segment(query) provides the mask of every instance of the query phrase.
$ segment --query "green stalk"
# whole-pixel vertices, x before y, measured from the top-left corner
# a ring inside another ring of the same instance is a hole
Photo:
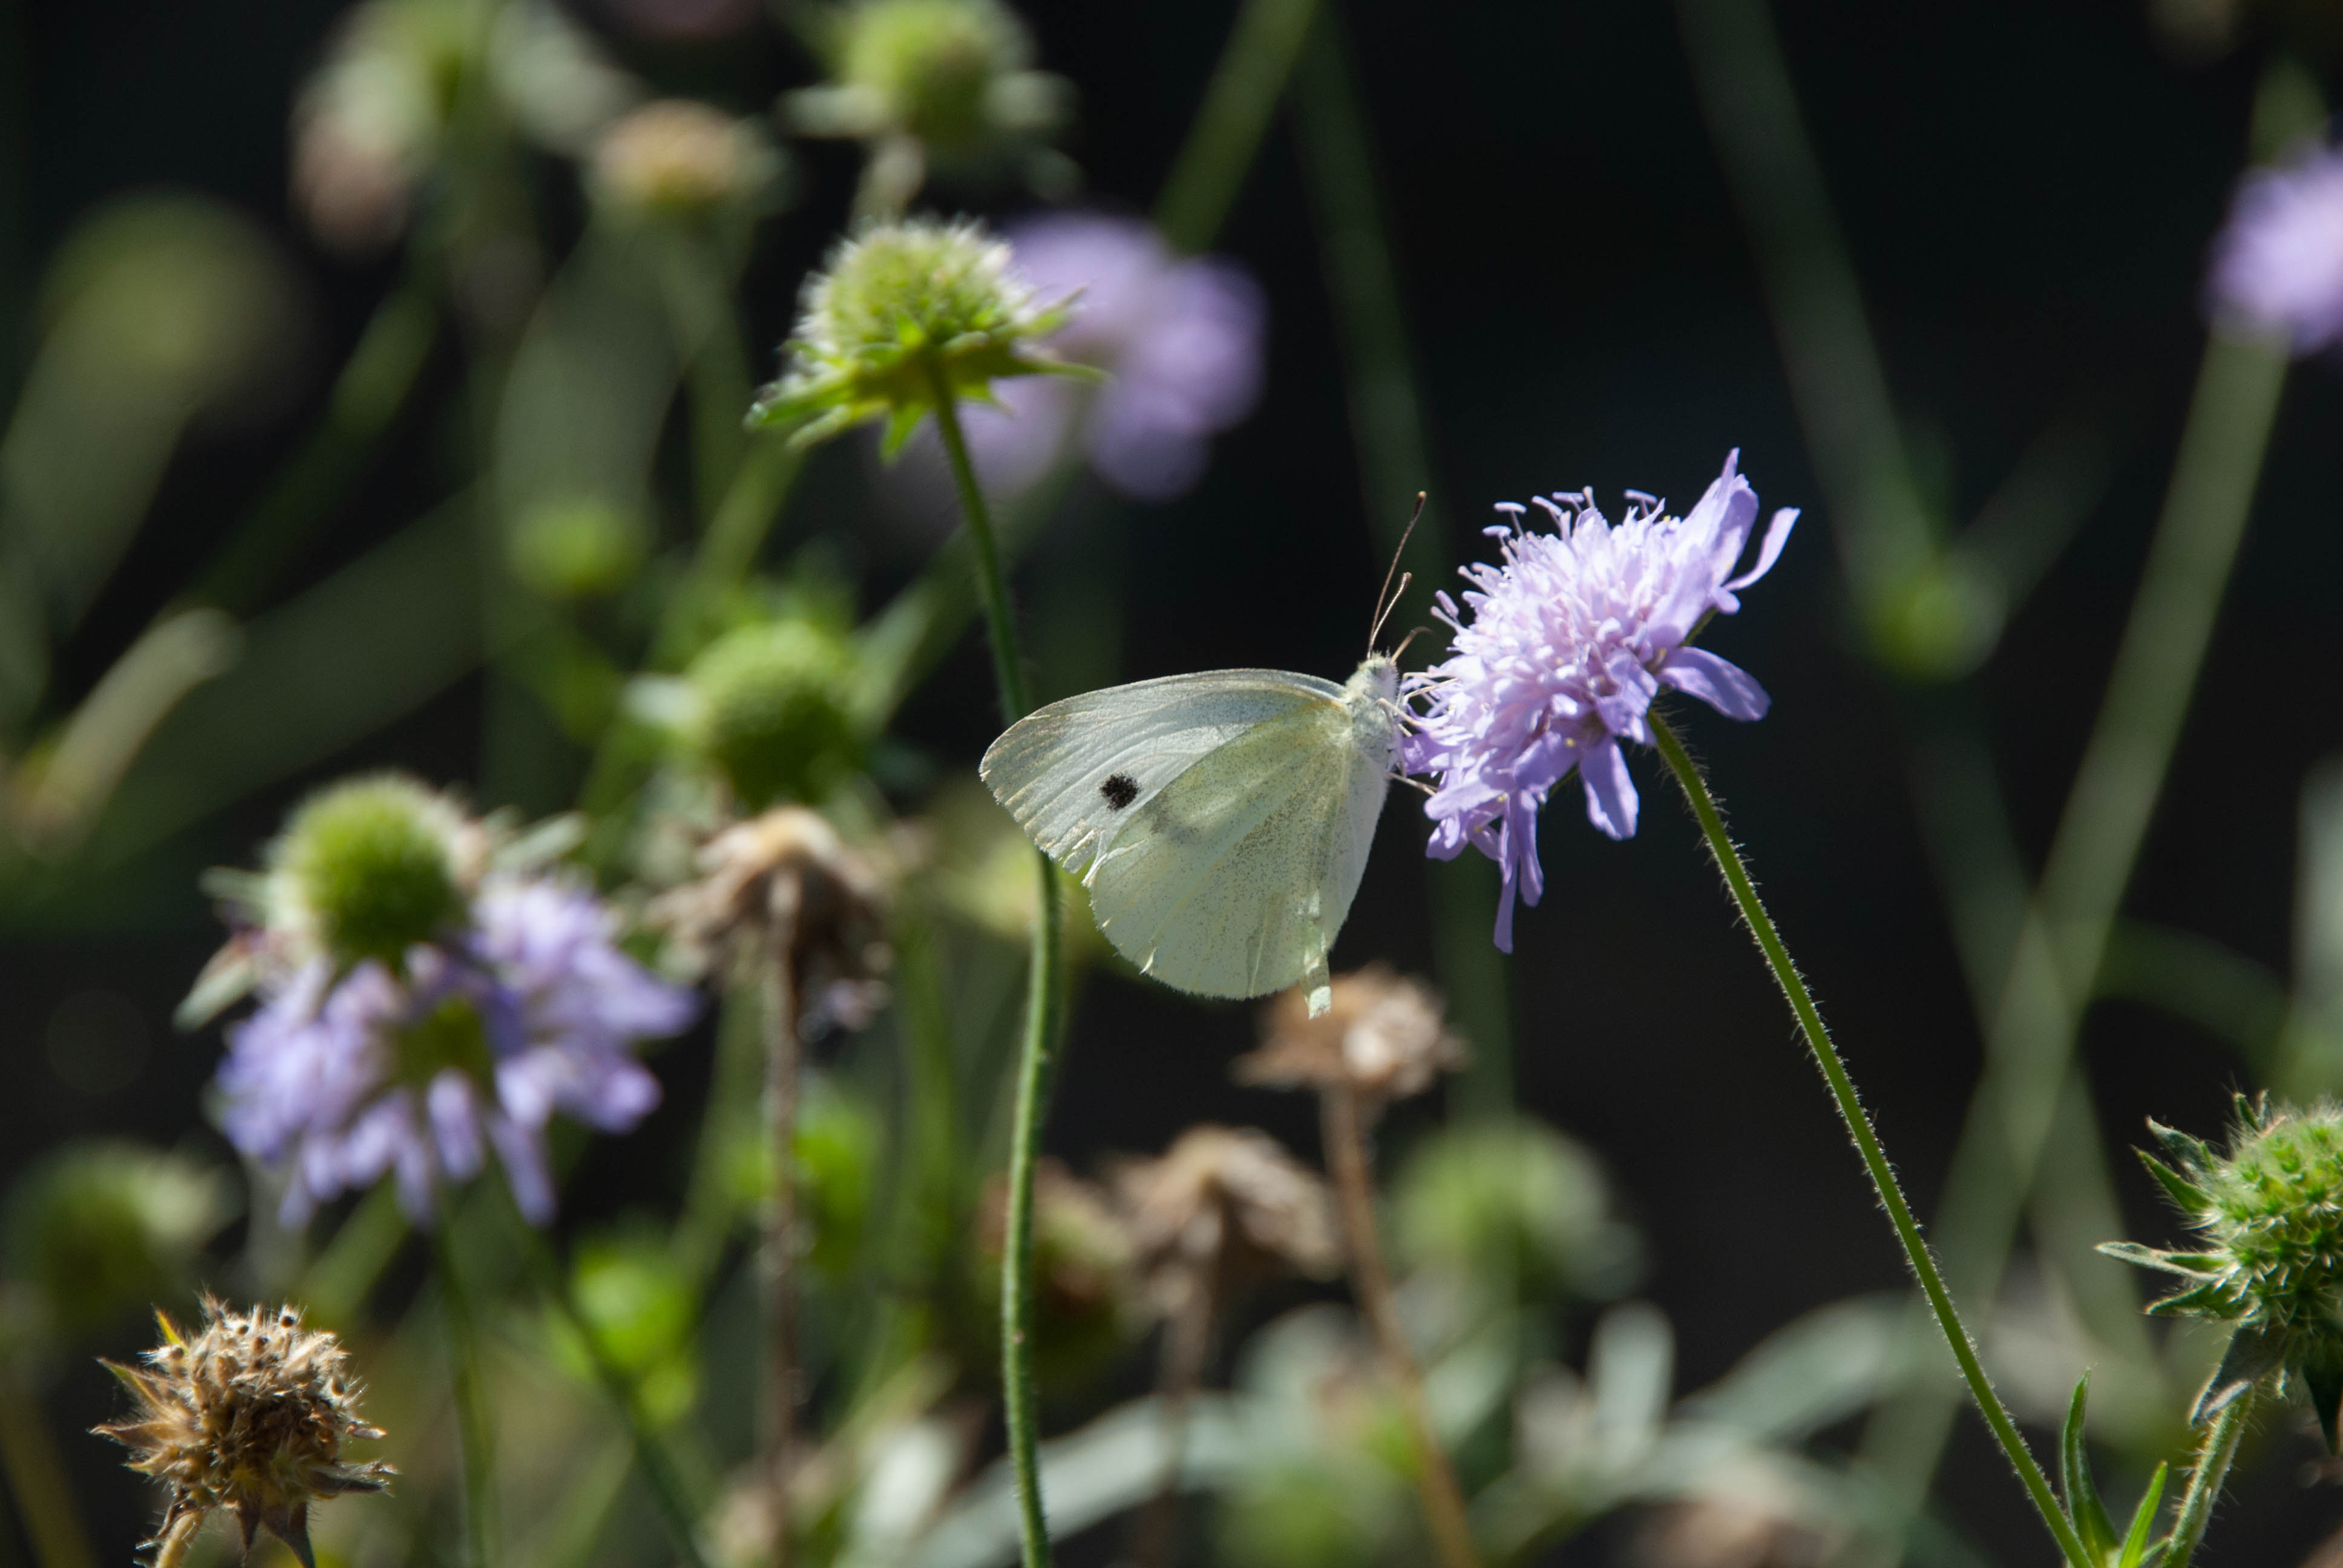
[[[2073,1568],[2096,1568],[1985,1372],[1815,1002],[1747,874],[1704,780],[1670,727],[1654,712],[1650,719],[1655,744],[1686,796],[1729,891],[1793,1012],[1932,1311],[1973,1397],[2052,1536]]]
[[[1290,103],[1304,180],[1314,217],[1342,357],[1363,502],[1382,554],[1427,584],[1449,578],[1453,564],[1443,546],[1438,505],[1427,504],[1412,538],[1404,532],[1417,498],[1433,490],[1430,447],[1370,135],[1337,11],[1320,14],[1293,67]],[[1423,863],[1433,905],[1435,968],[1453,1018],[1473,1048],[1459,1099],[1477,1112],[1501,1115],[1513,1103],[1511,973],[1487,937],[1495,920],[1498,888],[1494,866],[1481,856]]]
[[[447,1332],[461,1452],[467,1553],[465,1568],[494,1568],[493,1442],[489,1413],[478,1361],[475,1322],[456,1256],[451,1194],[440,1192],[440,1212],[430,1228]]]
[[[635,1460],[678,1551],[689,1568],[709,1568],[699,1540],[695,1522],[699,1513],[661,1437],[643,1410],[636,1382],[612,1357],[599,1332],[577,1301],[570,1277],[552,1255],[540,1233],[523,1224],[521,1244],[544,1296],[576,1333],[600,1383],[623,1421],[633,1445]]]
[[[0,1480],[16,1503],[25,1537],[33,1549],[37,1568],[94,1568],[95,1561],[66,1473],[44,1420],[43,1403],[11,1363],[6,1351],[0,1349]]]
[[[1209,246],[1240,190],[1316,9],[1316,0],[1246,0],[1222,54],[1189,136],[1168,177],[1155,208],[1155,224],[1176,251],[1193,254]]]
[[[2204,1533],[2237,1453],[2256,1396],[2250,1389],[2223,1407],[2206,1433],[2200,1450],[2200,1456],[2180,1503],[2166,1555],[2158,1568],[2187,1568]]]
[[[1038,1388],[1033,1362],[1035,1322],[1033,1232],[1034,1188],[1046,1099],[1056,1064],[1061,995],[1061,927],[1056,872],[1048,856],[1036,849],[1037,890],[1026,1017],[1015,1090],[1001,1286],[1004,1418],[1018,1499],[1024,1568],[1047,1568],[1052,1557],[1040,1483]],[[950,387],[939,361],[929,359],[936,421],[946,450],[975,553],[1004,722],[1013,723],[1030,710],[1030,697],[988,508],[972,467]]]
[[[355,478],[370,450],[405,405],[437,334],[435,269],[415,259],[398,286],[378,305],[327,396],[325,417],[194,586],[190,598],[246,614],[276,588],[297,561],[307,537]]]
[[[2238,548],[2283,384],[2287,360],[2276,345],[2217,333],[2210,339],[2146,566],[2099,713],[2055,835],[2042,879],[2026,911],[1986,1036],[1986,1071],[1975,1092],[1947,1180],[1942,1222],[1947,1271],[1973,1301],[1993,1300],[2072,1064],[2079,1025],[2176,746]],[[1925,1491],[1952,1423],[1950,1394],[1939,1385],[1916,1381],[1879,1412],[1865,1444],[1911,1505]]]

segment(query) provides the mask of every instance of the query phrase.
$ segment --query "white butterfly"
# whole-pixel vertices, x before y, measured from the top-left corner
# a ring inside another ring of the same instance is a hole
[[[980,767],[984,782],[1046,854],[1082,879],[1101,931],[1141,970],[1181,990],[1243,999],[1304,983],[1313,1017],[1331,1004],[1328,951],[1357,892],[1397,755],[1401,718],[1394,660],[1372,652],[1345,685],[1278,669],[1235,669],[1172,677],[1111,688],[1050,704],[1013,725],[990,746]]]

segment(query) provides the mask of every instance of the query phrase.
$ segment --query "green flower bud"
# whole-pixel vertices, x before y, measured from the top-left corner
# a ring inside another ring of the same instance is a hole
[[[782,800],[817,800],[851,769],[860,751],[860,733],[850,704],[851,654],[841,639],[807,621],[785,620],[742,627],[717,639],[693,661],[685,678],[698,702],[690,734],[700,753],[727,779],[741,806],[753,811]]]
[[[625,586],[640,565],[649,548],[649,529],[639,511],[598,496],[584,496],[566,500],[545,500],[531,506],[513,521],[508,545],[508,558],[517,578],[530,588],[553,599],[567,600],[603,597]]]
[[[660,100],[639,107],[607,127],[594,147],[588,177],[589,188],[605,211],[624,218],[693,219],[727,211],[751,212],[771,194],[782,170],[779,152],[757,125],[692,100]]]
[[[1496,1122],[1463,1122],[1433,1133],[1413,1150],[1393,1187],[1395,1254],[1409,1270],[1443,1271],[1533,1300],[1565,1295],[1590,1300],[1614,1298],[1632,1284],[1638,1261],[1639,1242],[1633,1229],[1612,1217],[1604,1173],[1593,1154],[1539,1121],[1513,1120]]]
[[[38,1327],[48,1334],[97,1334],[186,1291],[191,1265],[201,1245],[237,1211],[232,1190],[221,1172],[176,1155],[112,1141],[68,1144],[22,1177],[10,1198],[4,1232],[7,1274],[25,1290]]]
[[[316,947],[344,967],[371,959],[397,970],[410,947],[431,940],[465,918],[464,817],[447,799],[404,776],[382,775],[342,782],[315,796],[299,808],[272,852],[277,908]]]
[[[803,422],[792,440],[808,445],[860,424],[886,418],[885,452],[894,453],[935,405],[940,377],[944,393],[954,398],[987,399],[995,379],[1031,374],[1095,375],[1033,353],[1036,341],[1063,325],[1071,313],[1063,305],[1042,307],[1011,266],[1011,250],[974,222],[920,219],[869,227],[834,251],[826,268],[807,280],[796,331],[784,347],[787,363],[782,378],[762,390],[749,419],[752,425]]]
[[[2164,1251],[2126,1243],[2107,1243],[2101,1251],[2183,1277],[2182,1288],[2147,1309],[2153,1313],[2225,1321],[2237,1325],[2229,1352],[2201,1398],[2194,1419],[2201,1420],[2252,1390],[2311,1398],[2332,1451],[2338,1448],[2338,1407],[2343,1405],[2343,1110],[2328,1104],[2298,1111],[2237,1097],[2238,1124],[2224,1155],[2198,1140],[2150,1121],[2171,1163],[2142,1151],[2140,1158],[2199,1236],[2190,1251]]]
[[[1073,88],[1063,77],[1030,68],[1033,52],[1029,33],[1014,13],[993,0],[862,0],[833,13],[825,44],[833,79],[827,85],[789,95],[786,106],[791,125],[800,135],[858,139],[869,145],[870,160],[856,210],[863,216],[893,216],[916,195],[932,165],[945,171],[981,176],[1022,162],[1028,183],[1046,192],[1079,177],[1067,160],[1039,144],[1070,117]]]

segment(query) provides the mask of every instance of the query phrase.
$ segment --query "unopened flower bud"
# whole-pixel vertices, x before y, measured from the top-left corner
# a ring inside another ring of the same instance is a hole
[[[819,799],[850,770],[860,751],[860,730],[848,700],[853,663],[846,645],[830,631],[803,620],[785,620],[742,627],[717,639],[694,660],[686,676],[699,706],[692,734],[699,750],[723,776],[742,805],[755,810],[779,801]]]
[[[410,779],[382,774],[340,783],[314,797],[298,809],[274,850],[273,881],[287,906],[285,912],[339,967],[373,958],[397,972],[410,948],[430,940],[465,918],[464,816],[450,801]]]
[[[758,126],[694,100],[659,100],[636,108],[606,128],[594,148],[589,176],[590,189],[606,210],[623,216],[691,218],[727,209],[747,210],[767,193],[780,173],[779,154]]]
[[[2149,1122],[2171,1163],[2142,1152],[2141,1160],[2199,1235],[2191,1251],[2164,1251],[2122,1242],[2101,1246],[2110,1255],[2182,1276],[2182,1288],[2147,1309],[2153,1313],[2224,1321],[2236,1325],[2228,1352],[2201,1397],[2194,1419],[2200,1420],[2258,1388],[2283,1397],[2309,1397],[2332,1452],[2338,1449],[2338,1406],[2343,1406],[2343,1109],[2326,1104],[2302,1111],[2240,1097],[2237,1124],[2225,1155],[2183,1132]]]
[[[799,320],[785,348],[783,377],[762,391],[749,417],[752,424],[802,423],[793,438],[805,445],[864,422],[888,421],[884,448],[892,454],[934,406],[940,394],[981,401],[998,378],[1041,373],[1095,374],[1047,357],[1034,345],[1070,318],[1064,305],[1042,307],[1013,266],[1011,249],[977,224],[920,218],[871,227],[842,244],[804,286]]]

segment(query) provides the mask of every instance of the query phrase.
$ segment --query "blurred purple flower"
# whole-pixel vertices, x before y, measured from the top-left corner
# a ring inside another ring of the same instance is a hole
[[[539,1225],[552,1217],[554,1194],[543,1132],[557,1110],[607,1132],[630,1130],[659,1100],[659,1082],[631,1054],[634,1042],[672,1034],[689,1024],[698,1006],[690,993],[659,980],[615,946],[615,917],[589,892],[563,879],[491,873],[472,905],[472,925],[456,939],[411,950],[404,983],[377,962],[365,961],[334,982],[327,960],[316,960],[272,994],[257,1013],[229,1030],[229,1050],[218,1071],[226,1133],[240,1150],[266,1162],[290,1165],[282,1219],[297,1225],[321,1202],[392,1174],[409,1215],[428,1219],[437,1186],[478,1176],[493,1148],[522,1213]]]
[[[968,406],[962,416],[975,462],[990,491],[1013,495],[1037,483],[1059,457],[1088,403],[1081,437],[1090,464],[1115,490],[1144,501],[1168,500],[1192,487],[1205,467],[1212,436],[1242,421],[1259,397],[1266,307],[1259,286],[1233,262],[1219,257],[1180,258],[1142,220],[1064,212],[1006,226],[1017,267],[1042,300],[1079,296],[1071,322],[1043,342],[1053,356],[1109,372],[1105,385],[1089,387],[1056,377],[1028,377],[997,384],[998,407]]]
[[[1690,513],[1681,519],[1663,515],[1663,502],[1631,490],[1627,516],[1614,527],[1596,508],[1590,491],[1535,498],[1557,527],[1553,534],[1523,531],[1523,506],[1501,504],[1510,523],[1485,530],[1502,541],[1504,564],[1467,566],[1469,625],[1445,591],[1437,596],[1440,618],[1455,630],[1450,658],[1405,682],[1426,704],[1402,741],[1405,770],[1440,775],[1425,812],[1436,823],[1427,852],[1452,859],[1470,842],[1501,865],[1503,891],[1493,940],[1510,952],[1515,896],[1534,906],[1543,893],[1534,822],[1550,789],[1577,769],[1593,824],[1615,839],[1634,833],[1639,802],[1617,742],[1651,743],[1646,710],[1660,688],[1674,688],[1744,721],[1764,717],[1771,699],[1755,680],[1729,661],[1685,645],[1710,614],[1737,611],[1736,591],[1763,577],[1781,552],[1798,512],[1777,511],[1751,569],[1732,577],[1754,527],[1759,499],[1735,470],[1737,449]]]
[[[2240,183],[2227,223],[2216,244],[2207,289],[2214,307],[2266,332],[2287,338],[2297,354],[2308,354],[2343,341],[2343,148],[2308,150],[2287,167],[2252,171]]]

